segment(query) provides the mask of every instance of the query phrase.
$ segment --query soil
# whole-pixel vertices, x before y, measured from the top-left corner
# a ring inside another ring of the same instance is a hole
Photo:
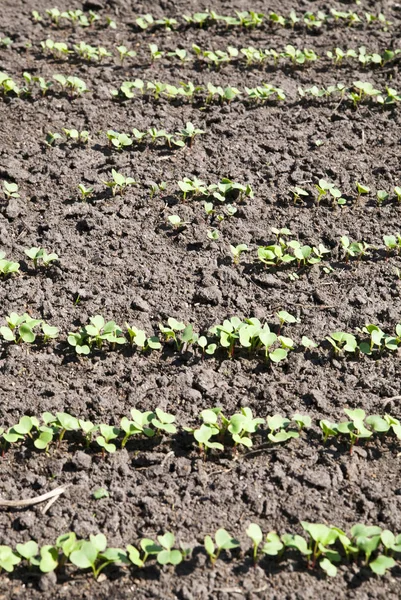
[[[18,182],[21,199],[0,202],[0,248],[21,264],[22,275],[0,282],[1,314],[26,311],[60,327],[64,336],[96,314],[153,331],[171,315],[204,330],[234,314],[274,322],[277,310],[286,309],[301,320],[286,332],[297,340],[305,334],[319,341],[334,330],[354,331],[370,322],[392,332],[400,319],[399,284],[394,272],[400,260],[376,254],[358,264],[339,261],[338,240],[343,235],[380,246],[383,235],[399,231],[400,209],[393,200],[377,208],[373,194],[358,204],[335,210],[323,202],[319,209],[310,202],[293,206],[288,189],[297,184],[312,192],[319,178],[332,179],[349,199],[358,180],[375,189],[391,190],[400,183],[400,111],[328,101],[304,104],[296,95],[297,87],[367,80],[381,88],[398,86],[398,61],[383,68],[365,68],[354,60],[335,68],[325,57],[313,66],[292,68],[283,62],[264,70],[228,64],[219,70],[163,59],[149,66],[147,43],[156,43],[160,49],[244,47],[310,47],[323,57],[328,49],[366,47],[370,51],[396,47],[401,18],[400,6],[394,2],[365,2],[357,10],[383,11],[394,24],[386,33],[378,26],[355,28],[323,26],[319,32],[263,27],[252,31],[182,28],[177,32],[137,32],[134,17],[146,13],[175,16],[202,9],[196,2],[93,2],[116,19],[118,29],[64,27],[57,29],[30,21],[30,11],[50,8],[44,0],[3,0],[0,37],[11,36],[13,45],[0,49],[0,68],[21,81],[24,70],[51,79],[53,72],[79,76],[92,92],[74,100],[58,92],[32,99],[6,98],[0,102],[0,178]],[[73,484],[44,515],[37,508],[18,510],[0,509],[0,543],[12,545],[35,538],[40,544],[52,543],[65,530],[81,536],[104,532],[111,546],[121,546],[171,530],[184,545],[198,546],[191,559],[175,569],[148,567],[141,571],[109,570],[101,581],[66,573],[40,577],[21,568],[0,579],[0,598],[109,598],[212,599],[400,598],[400,567],[379,580],[363,567],[341,567],[336,579],[328,579],[297,561],[263,561],[254,569],[248,556],[221,557],[213,570],[199,548],[204,536],[224,526],[248,547],[245,529],[250,522],[258,522],[264,531],[301,532],[299,521],[327,522],[348,530],[356,521],[401,531],[400,447],[380,441],[362,445],[351,456],[344,445],[321,445],[318,419],[343,419],[346,406],[400,417],[399,402],[401,369],[398,355],[358,360],[332,359],[329,352],[290,353],[288,361],[271,369],[248,357],[200,359],[171,352],[143,355],[126,351],[99,353],[88,359],[77,359],[62,341],[45,348],[0,345],[0,413],[3,426],[15,424],[21,415],[63,410],[83,418],[117,424],[134,407],[147,411],[158,406],[177,415],[177,422],[194,425],[201,409],[220,405],[228,415],[247,405],[258,415],[305,413],[313,417],[313,430],[289,444],[249,455],[216,454],[204,462],[185,435],[159,443],[134,441],[104,460],[95,450],[84,452],[71,439],[44,455],[25,445],[8,451],[1,460],[0,497],[13,499],[37,495],[64,483]],[[250,88],[265,81],[283,88],[291,102],[252,107],[239,100],[227,106],[158,102],[140,98],[124,103],[112,101],[109,90],[137,77],[174,83],[182,80]],[[331,275],[316,267],[292,282],[285,272],[272,273],[257,266],[250,253],[233,266],[228,244],[247,243],[252,249],[272,241],[271,227],[286,227],[301,241],[334,249]],[[237,215],[222,222],[217,243],[206,239],[211,226],[200,200],[181,202],[174,193],[176,180],[195,175],[210,184],[224,177],[252,185],[256,197],[238,205]],[[143,146],[119,153],[108,148],[105,130],[129,131],[154,126],[173,132],[189,121],[207,132],[190,147],[177,151]],[[125,43],[138,54],[121,67],[116,59],[90,64],[43,56],[39,43],[48,37],[71,44],[81,41],[109,48]],[[45,148],[46,133],[64,128],[88,129],[92,137],[87,148],[68,142]],[[41,246],[60,255],[60,263],[35,273],[24,257],[24,247]],[[114,169],[133,176],[140,183],[122,196],[111,197],[100,183]],[[333,2],[272,0],[267,8],[281,13],[329,10]],[[246,8],[238,1],[215,1],[212,8],[225,15]],[[191,224],[175,235],[165,224],[169,214],[178,214]],[[95,197],[86,204],[76,200],[78,183],[95,186]],[[168,181],[168,193],[150,199],[147,182]],[[96,501],[91,494],[99,487],[106,488],[111,496]],[[79,2],[58,2],[60,10],[83,7]],[[264,3],[255,0],[252,9],[269,12]],[[355,7],[352,3],[334,3],[340,11]]]

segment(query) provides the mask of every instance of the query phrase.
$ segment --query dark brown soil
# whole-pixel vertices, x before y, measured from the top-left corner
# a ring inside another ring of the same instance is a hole
[[[301,241],[336,248],[342,234],[380,246],[382,235],[399,231],[400,208],[392,201],[377,209],[373,193],[359,205],[332,210],[327,204],[293,206],[288,189],[297,184],[311,191],[320,177],[333,180],[350,199],[357,179],[373,188],[391,190],[400,183],[400,110],[363,106],[357,110],[338,102],[299,103],[296,88],[366,79],[381,88],[400,85],[397,61],[382,69],[364,68],[354,61],[335,69],[326,58],[307,68],[292,68],[283,63],[264,71],[229,64],[216,71],[163,59],[151,68],[146,58],[149,41],[166,50],[193,45],[224,50],[225,46],[311,47],[321,56],[334,47],[380,50],[396,46],[401,14],[396,2],[364,2],[364,9],[384,12],[394,24],[387,33],[377,26],[356,28],[330,27],[313,34],[304,29],[221,30],[184,28],[177,32],[137,32],[133,26],[135,16],[146,13],[175,16],[203,8],[191,1],[130,4],[127,0],[109,2],[99,14],[116,16],[117,29],[56,29],[30,21],[32,8],[42,12],[51,5],[43,0],[3,0],[0,37],[11,36],[14,45],[0,49],[0,68],[21,81],[24,70],[50,79],[53,73],[74,74],[84,79],[92,93],[73,99],[54,93],[33,100],[10,98],[0,101],[0,178],[18,182],[22,198],[0,204],[0,243],[7,256],[21,262],[23,274],[0,283],[1,315],[26,311],[62,328],[62,337],[95,314],[155,331],[171,315],[203,330],[231,315],[273,321],[276,310],[285,309],[301,318],[290,334],[298,340],[305,334],[319,341],[333,330],[353,331],[370,322],[392,331],[400,319],[399,286],[394,271],[399,259],[381,257],[346,266],[335,249],[329,276],[316,267],[292,283],[285,273],[270,273],[255,266],[256,247],[272,240],[271,227],[289,227]],[[300,411],[314,419],[312,433],[287,445],[248,457],[217,456],[204,463],[186,438],[157,445],[133,442],[105,459],[67,443],[47,456],[25,446],[7,453],[1,460],[0,497],[9,498],[30,497],[67,482],[73,484],[43,517],[39,509],[0,510],[0,542],[12,545],[32,538],[44,545],[70,529],[80,536],[104,532],[111,546],[121,546],[170,530],[185,544],[199,547],[204,535],[224,526],[248,546],[245,530],[249,522],[258,522],[265,531],[300,531],[300,520],[332,523],[346,529],[358,521],[401,531],[401,495],[398,447],[378,442],[365,445],[350,455],[344,446],[322,446],[316,424],[320,418],[340,419],[346,406],[399,416],[400,372],[399,356],[385,356],[379,360],[331,360],[328,352],[290,354],[288,361],[271,369],[247,358],[194,360],[174,353],[143,355],[115,351],[78,361],[63,343],[44,349],[0,345],[1,424],[13,425],[21,415],[61,410],[81,417],[115,424],[134,407],[148,410],[158,406],[177,415],[178,422],[190,425],[203,408],[221,405],[228,415],[247,405],[259,416]],[[174,570],[149,567],[140,572],[108,571],[101,583],[85,577],[36,577],[22,569],[0,579],[0,598],[145,598],[212,599],[400,598],[400,569],[379,580],[364,569],[342,568],[334,581],[307,570],[302,563],[265,561],[253,570],[249,557],[234,556],[211,570],[198,547],[189,561]],[[174,83],[182,80],[245,87],[268,81],[286,90],[288,103],[250,107],[240,100],[227,106],[145,101],[113,102],[109,90],[137,77]],[[200,201],[179,202],[174,182],[193,174],[211,184],[224,177],[252,185],[256,196],[239,207],[238,214],[222,223],[218,242],[210,242],[205,235],[211,226]],[[156,126],[174,132],[188,120],[207,132],[192,147],[177,151],[145,147],[119,153],[108,148],[104,131]],[[40,41],[49,38],[109,47],[125,43],[137,50],[138,56],[121,67],[115,58],[100,64],[55,60],[40,53]],[[86,129],[92,134],[88,149],[66,142],[47,149],[43,141],[48,131],[61,131],[62,127]],[[59,254],[61,263],[36,274],[24,260],[24,247],[42,246]],[[270,1],[269,7],[254,1],[252,9],[276,12],[329,10],[333,2]],[[133,176],[140,184],[122,196],[110,197],[100,182],[114,169]],[[252,249],[236,268],[230,257],[229,244],[247,243]],[[191,224],[176,236],[165,226],[167,216],[176,213]],[[212,8],[225,15],[246,7],[237,1],[216,1]],[[95,199],[85,204],[77,200],[78,183],[95,186]],[[148,182],[167,180],[169,193],[149,199]],[[98,487],[107,488],[111,497],[96,501],[91,494]],[[61,1],[58,8],[82,8],[81,3]],[[363,9],[351,3],[335,4],[340,10]]]

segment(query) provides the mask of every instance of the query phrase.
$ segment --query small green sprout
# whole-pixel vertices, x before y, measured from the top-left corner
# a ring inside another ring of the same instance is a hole
[[[311,541],[308,546],[309,552],[312,556],[312,567],[314,567],[317,561],[321,556],[323,558],[318,565],[325,571],[328,576],[332,577],[337,574],[337,567],[332,563],[341,561],[341,555],[336,551],[329,547],[334,544],[339,537],[339,533],[335,528],[329,527],[323,524],[313,524],[302,521],[301,524],[304,530],[309,534]]]
[[[167,217],[167,221],[172,225],[174,229],[180,229],[184,227],[188,222],[183,221],[179,215],[171,215]]]
[[[0,568],[9,573],[10,573],[14,570],[14,566],[21,562],[21,558],[9,547],[4,545],[0,545]]]
[[[211,536],[207,535],[204,539],[204,544],[205,550],[213,566],[214,566],[220,555],[223,550],[230,550],[235,549],[240,547],[239,541],[233,538],[225,529],[221,528],[216,531],[215,536],[215,544]]]
[[[302,188],[297,186],[290,188],[290,190],[293,195],[294,206],[297,203],[299,199],[301,202],[303,197],[309,196],[309,193]]]
[[[340,241],[341,245],[344,251],[345,257],[345,261],[348,262],[350,257],[357,257],[358,263],[367,253],[368,255],[368,250],[371,246],[365,242],[351,242],[347,236],[341,236]]]
[[[357,350],[357,341],[354,335],[345,332],[337,331],[330,334],[330,335],[325,338],[332,346],[336,355],[340,354],[343,351],[351,353],[355,353]]]
[[[26,313],[20,315],[12,312],[10,315],[5,317],[7,324],[7,326],[0,327],[0,334],[4,340],[11,342],[19,343],[22,341],[26,343],[33,343],[37,337],[33,330],[41,324],[43,320],[37,319],[33,319]]]
[[[84,144],[88,143],[89,137],[89,132],[85,130],[81,131],[79,131],[76,129],[67,129],[63,128],[63,132],[64,132],[67,138],[77,142],[80,142]]]
[[[3,181],[3,190],[4,194],[7,199],[14,198],[19,198],[20,196],[18,192],[19,190],[18,185],[15,183],[10,183],[6,181]]]
[[[186,127],[181,130],[175,134],[183,137],[185,141],[189,140],[189,146],[192,147],[194,141],[196,136],[199,135],[206,133],[204,131],[195,127],[191,122],[187,122]]]
[[[384,190],[378,190],[377,193],[377,205],[380,206],[385,202],[387,201],[389,197],[389,193]]]
[[[159,50],[157,45],[155,44],[149,44],[149,50],[151,54],[151,60],[153,64],[156,60],[160,60],[164,55],[164,52]]]
[[[107,548],[107,538],[102,534],[96,535],[90,535],[90,541],[82,540],[77,543],[74,548],[69,557],[70,562],[81,569],[86,569],[91,568],[95,579],[97,579],[102,570],[107,566],[111,564],[130,564],[125,551],[117,548]]]
[[[295,431],[287,429],[290,424],[290,419],[285,418],[278,414],[267,418],[267,425],[270,432],[268,435],[268,439],[274,443],[284,443],[290,439],[299,437],[299,433]]]
[[[63,137],[58,133],[56,133],[48,132],[45,139],[45,144],[50,147],[53,147],[55,144],[56,140],[60,139]]]
[[[93,193],[95,188],[91,187],[86,188],[84,184],[82,184],[82,183],[78,185],[78,189],[81,194],[82,200],[85,202]]]
[[[216,241],[219,239],[220,235],[218,230],[216,229],[212,229],[214,230],[209,230],[207,231],[207,235],[208,239],[215,241]]]
[[[265,539],[265,542],[261,549],[261,552],[270,556],[277,556],[282,550],[284,546],[276,532],[273,531],[268,533]],[[253,548],[252,553],[254,564],[258,563],[259,557],[258,551],[260,545],[263,541],[263,533],[259,525],[255,523],[251,523],[247,528],[246,533],[253,543]]]
[[[97,488],[93,493],[93,495],[94,499],[98,500],[100,499],[109,497],[109,495],[108,491],[104,488]]]
[[[119,54],[120,60],[122,65],[126,58],[132,58],[136,56],[136,52],[133,50],[129,50],[125,45],[121,45],[116,48]]]
[[[104,424],[99,425],[100,435],[96,439],[97,444],[102,448],[102,453],[104,457],[104,451],[107,451],[109,453],[113,453],[117,450],[115,444],[111,443],[113,439],[117,438],[120,432],[118,428]]]
[[[116,29],[117,27],[117,25],[114,19],[108,16],[105,17],[107,26],[108,27],[111,29]]]
[[[370,188],[367,186],[358,182],[356,182],[357,193],[357,197],[355,201],[357,204],[362,195],[366,195],[366,194],[370,193]]]
[[[230,245],[230,249],[233,257],[233,261],[235,265],[239,265],[240,257],[242,253],[249,250],[248,246],[245,244],[240,244],[236,246]]]
[[[175,537],[171,532],[167,532],[161,536],[157,536],[157,539],[161,547],[160,551],[157,554],[157,562],[162,565],[170,564],[173,565],[177,565],[181,563],[185,554],[180,550],[173,548],[175,541]]]
[[[111,188],[114,197],[117,193],[123,194],[126,190],[128,186],[135,185],[137,182],[131,177],[126,177],[116,171],[112,169],[112,181],[102,181],[106,186]]]
[[[397,186],[394,188],[394,192],[396,195],[398,202],[401,203],[401,187]]]
[[[55,253],[47,254],[47,252],[44,248],[36,247],[32,247],[32,248],[24,250],[25,254],[33,261],[34,267],[37,270],[39,260],[41,261],[44,267],[49,267],[50,263],[58,260],[58,255]]]
[[[157,336],[147,337],[145,331],[136,328],[136,327],[128,325],[126,322],[126,326],[131,346],[135,346],[144,352],[145,352],[149,349],[153,350],[157,350],[161,349],[160,339]]]
[[[8,261],[5,257],[6,256],[4,252],[0,252],[0,274],[5,275],[9,275],[13,273],[18,273],[20,266],[21,265],[17,262]]]

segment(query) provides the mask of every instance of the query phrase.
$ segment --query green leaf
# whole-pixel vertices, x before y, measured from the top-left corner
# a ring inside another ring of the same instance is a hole
[[[70,555],[69,560],[76,566],[82,569],[92,568],[96,561],[99,551],[94,544],[90,541],[84,540],[81,545],[79,549],[73,551]]]
[[[40,570],[44,573],[47,573],[55,570],[58,565],[58,552],[56,548],[50,545],[46,545],[41,548],[40,553],[41,559],[39,565]]]
[[[107,490],[103,488],[97,488],[93,493],[93,497],[98,500],[102,498],[109,497],[109,494]]]
[[[262,542],[263,538],[263,534],[261,529],[259,525],[255,523],[251,523],[248,527],[246,531],[246,533],[256,545],[258,545]]]
[[[380,575],[384,575],[388,569],[392,568],[396,565],[396,561],[391,557],[383,555],[379,555],[376,559],[369,563],[370,568],[375,574]]]
[[[319,563],[321,568],[325,571],[328,576],[332,577],[336,576],[337,572],[337,567],[327,558],[323,558]]]
[[[240,546],[240,543],[236,539],[232,538],[230,534],[225,530],[225,529],[221,528],[216,531],[215,537],[216,543],[219,549],[223,549],[226,550],[236,548]]]
[[[31,540],[23,544],[16,544],[16,549],[19,555],[27,560],[29,560],[34,557],[38,554],[39,550],[38,544],[35,541]]]

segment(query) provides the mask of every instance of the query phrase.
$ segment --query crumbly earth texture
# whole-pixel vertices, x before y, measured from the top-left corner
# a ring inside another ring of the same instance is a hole
[[[268,6],[257,0],[249,8],[235,0],[214,2],[212,8],[223,15],[246,8],[283,14],[331,9],[383,12],[394,24],[385,32],[382,27],[323,27],[317,31],[263,27],[259,29],[182,28],[178,31],[138,31],[133,22],[139,14],[178,16],[206,8],[191,0],[131,3],[127,0],[93,2],[100,15],[114,17],[118,28],[51,27],[46,20],[33,24],[30,11],[51,8],[44,0],[3,0],[0,37],[10,36],[14,44],[0,48],[0,68],[21,82],[24,70],[49,80],[55,72],[82,78],[91,92],[73,99],[59,92],[28,99],[12,97],[0,100],[0,178],[19,183],[20,199],[0,200],[0,249],[21,263],[21,275],[0,281],[1,315],[25,311],[61,328],[62,338],[46,347],[0,344],[0,413],[2,426],[11,426],[24,414],[65,411],[85,419],[117,425],[132,407],[149,411],[157,406],[176,415],[178,423],[195,426],[200,410],[220,405],[228,416],[248,405],[257,416],[298,412],[312,416],[312,430],[287,444],[246,455],[242,452],[213,453],[204,462],[188,436],[131,442],[104,460],[98,451],[75,445],[72,438],[42,454],[26,443],[7,451],[1,461],[0,496],[11,500],[38,495],[66,482],[71,485],[43,516],[39,507],[16,510],[0,509],[0,542],[11,545],[34,538],[41,544],[52,543],[62,532],[73,531],[82,538],[103,531],[110,545],[120,547],[171,530],[184,545],[197,547],[190,560],[175,568],[109,569],[97,583],[89,574],[42,576],[17,568],[11,576],[0,576],[0,598],[95,598],[212,599],[400,598],[399,568],[379,579],[363,567],[342,567],[332,580],[294,560],[264,560],[255,568],[244,554],[223,555],[214,570],[199,549],[205,535],[223,526],[249,548],[245,530],[250,522],[258,522],[264,531],[301,532],[300,520],[332,524],[347,529],[358,521],[401,531],[401,488],[399,480],[399,445],[385,441],[365,442],[350,455],[345,444],[322,446],[318,419],[341,420],[344,408],[362,408],[368,413],[390,413],[399,418],[400,362],[396,352],[377,359],[334,359],[328,347],[315,352],[292,351],[287,361],[270,368],[254,357],[220,355],[202,360],[192,353],[109,351],[78,360],[65,342],[66,334],[97,314],[153,332],[172,315],[202,331],[234,314],[278,323],[274,313],[283,308],[300,319],[285,332],[299,341],[304,334],[318,341],[334,330],[351,331],[372,322],[391,332],[400,319],[399,286],[395,271],[400,259],[383,255],[346,265],[337,246],[341,235],[380,246],[383,235],[399,231],[400,209],[394,201],[377,208],[374,194],[355,205],[335,209],[308,201],[294,206],[288,189],[296,184],[313,193],[319,177],[334,181],[347,198],[355,197],[355,180],[377,189],[391,190],[400,183],[400,111],[332,101],[300,102],[296,88],[365,80],[382,89],[399,81],[397,60],[384,68],[366,68],[356,60],[334,67],[325,54],[329,49],[366,47],[371,52],[396,47],[401,18],[400,6],[393,1],[352,3],[271,1]],[[227,105],[146,100],[114,101],[109,90],[135,79],[253,87],[267,81],[285,90],[287,103],[250,106],[240,100]],[[286,44],[314,49],[322,60],[302,68],[285,62],[260,68],[234,64],[215,69],[164,58],[150,66],[148,42],[163,50],[252,46],[282,49]],[[297,240],[332,249],[329,274],[317,266],[291,282],[286,271],[270,271],[255,261],[257,246],[274,242],[271,227],[289,227]],[[200,199],[179,200],[175,182],[187,176],[213,183],[224,177],[252,185],[256,196],[237,205],[238,213],[219,224],[220,240],[210,241],[206,232],[213,228]],[[138,146],[119,152],[110,148],[104,131],[158,128],[174,133],[189,121],[206,132],[190,147],[172,151],[160,146]],[[82,41],[109,49],[124,43],[138,54],[121,65],[116,57],[97,63],[54,58],[41,52],[40,42],[48,37],[72,45]],[[61,132],[63,127],[90,131],[88,147],[58,141],[52,149],[43,144],[48,131]],[[23,252],[33,245],[58,253],[59,264],[35,272]],[[113,169],[133,177],[140,184],[113,198],[102,184]],[[189,224],[177,234],[165,222],[170,214],[177,214]],[[233,264],[229,244],[250,246],[238,265]],[[85,204],[78,199],[77,185],[94,186],[95,196]],[[150,198],[149,181],[167,181],[167,192]],[[59,0],[59,10],[82,8],[81,2]],[[110,497],[95,501],[92,491],[106,487]]]

